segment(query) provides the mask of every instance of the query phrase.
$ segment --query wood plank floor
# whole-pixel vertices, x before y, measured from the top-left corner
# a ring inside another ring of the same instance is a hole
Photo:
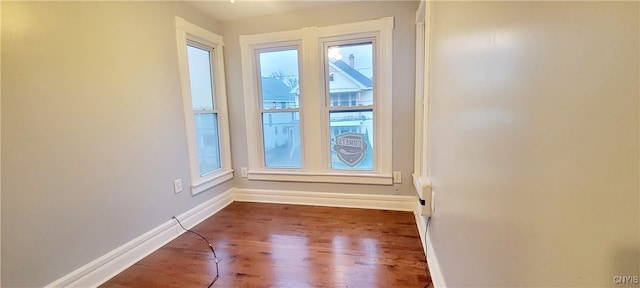
[[[407,212],[255,203],[235,202],[191,229],[207,238],[211,243],[221,261],[219,265],[219,278],[211,287],[422,287],[431,282],[413,213]],[[208,287],[215,274],[215,261],[210,249],[204,241],[192,233],[185,233],[105,283],[100,287]]]

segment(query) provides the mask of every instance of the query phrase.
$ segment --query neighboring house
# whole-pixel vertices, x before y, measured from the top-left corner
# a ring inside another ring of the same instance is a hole
[[[199,154],[198,158],[200,171],[202,175],[209,173],[221,168],[221,164],[219,156],[219,144],[218,139],[219,139],[217,127],[218,127],[218,119],[216,114],[210,113],[196,113],[194,116],[194,121],[196,136],[196,140],[197,150]]]
[[[331,158],[331,166],[335,169],[360,169],[369,170],[373,168],[373,111],[368,109],[360,110],[365,106],[373,106],[373,80],[354,69],[354,63],[355,57],[351,53],[348,64],[341,60],[329,61],[329,72],[328,79],[329,83],[330,105],[333,107],[352,107],[360,109],[352,112],[344,111],[332,112],[330,116],[330,129],[332,153]],[[367,146],[364,158],[352,168],[339,159],[334,148],[336,136],[342,134],[350,132],[364,134],[365,140]]]
[[[284,112],[278,109],[294,108],[299,107],[299,99],[297,94],[290,92],[293,90],[281,80],[276,77],[262,77],[261,84],[263,109],[268,112],[263,113],[263,137],[265,153],[265,158],[267,166],[293,166],[300,163],[300,159],[295,159],[300,154],[293,151],[299,150],[300,142],[300,124],[298,112]]]
[[[331,112],[330,119],[330,146],[332,150],[332,168],[341,169],[371,169],[373,165],[373,111],[364,106],[373,106],[373,83],[372,79],[353,68],[355,57],[350,55],[348,64],[341,60],[329,61],[329,104],[333,107],[356,107],[360,111],[341,111]],[[264,130],[265,159],[267,163],[277,163],[283,162],[288,163],[300,163],[292,159],[293,155],[298,155],[299,143],[299,114],[286,113],[266,113],[263,120]],[[276,108],[298,107],[299,85],[290,89],[283,80],[276,77],[263,78],[262,77],[263,104],[265,110]],[[368,145],[364,159],[354,167],[349,167],[340,161],[333,150],[336,136],[348,132],[364,134],[365,140]],[[278,164],[268,165],[269,166],[279,166]],[[287,150],[289,155],[284,154]]]
[[[354,56],[350,55],[348,64],[341,60],[329,61],[329,69],[330,105],[346,107],[353,106],[364,106],[373,105],[373,81],[368,77],[353,68]],[[373,129],[372,111],[362,112],[340,112],[338,116],[331,116],[331,136],[332,140],[337,135],[349,132],[368,134],[370,139],[368,139],[369,143],[373,143],[372,135]]]

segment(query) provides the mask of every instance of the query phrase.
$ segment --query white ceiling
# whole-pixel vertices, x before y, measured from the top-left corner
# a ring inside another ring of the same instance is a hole
[[[342,1],[338,0],[321,1],[299,0],[295,1],[265,0],[235,0],[235,3],[230,3],[230,0],[211,0],[207,1],[184,1],[216,19],[223,22],[260,16],[298,10],[309,9],[324,6],[334,5],[346,2],[356,2],[353,0]],[[370,2],[375,0],[366,0]]]

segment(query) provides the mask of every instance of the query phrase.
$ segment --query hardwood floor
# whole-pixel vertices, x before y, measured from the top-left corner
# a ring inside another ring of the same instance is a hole
[[[219,259],[219,277],[212,287],[423,287],[432,280],[427,272],[425,259],[413,214],[408,212],[254,203],[235,202],[192,229],[207,238],[211,243]],[[206,243],[193,233],[185,233],[105,283],[100,287],[207,287],[214,278],[216,271],[214,257]]]

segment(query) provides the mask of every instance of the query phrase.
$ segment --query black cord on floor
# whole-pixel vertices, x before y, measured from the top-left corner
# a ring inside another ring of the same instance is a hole
[[[216,268],[216,275],[214,279],[212,281],[206,288],[210,288],[213,284],[219,277],[219,273],[218,264],[219,261],[215,252],[210,242],[204,237],[198,233],[193,231],[189,229],[186,229],[177,218],[178,217],[173,216],[172,218],[175,219],[181,228],[186,231],[194,234],[198,236],[205,241],[208,245],[214,256]]]
[[[427,248],[426,250],[427,242],[427,233],[431,217],[430,216],[427,220],[425,229],[424,234],[425,252],[425,269],[428,276],[429,274],[428,280],[428,281],[424,287],[425,288],[426,288],[432,283],[429,270],[428,268],[427,253]]]

